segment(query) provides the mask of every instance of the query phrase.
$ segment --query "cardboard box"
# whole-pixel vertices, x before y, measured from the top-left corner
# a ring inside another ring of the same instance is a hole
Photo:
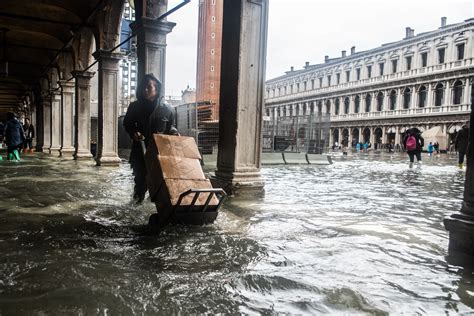
[[[208,189],[212,188],[210,181],[206,179],[201,167],[200,161],[201,157],[193,137],[163,135],[159,134],[154,134],[153,139],[149,144],[145,158],[147,169],[147,184],[149,189],[151,200],[158,202],[169,208],[177,203],[180,195],[190,189]],[[208,193],[202,193],[194,205],[204,205],[209,195]],[[194,194],[190,194],[180,203],[184,205],[189,205],[194,198]],[[210,205],[218,205],[218,200],[215,196],[210,200]]]
[[[194,138],[185,136],[177,136],[157,134],[153,134],[153,140],[148,144],[147,153],[151,156],[155,156],[158,154],[161,156],[173,156],[185,158],[201,159],[201,156]]]

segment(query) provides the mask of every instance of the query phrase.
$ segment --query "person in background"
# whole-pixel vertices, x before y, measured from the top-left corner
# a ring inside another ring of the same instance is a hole
[[[20,123],[12,112],[7,112],[7,121],[5,127],[5,136],[7,148],[7,154],[8,160],[20,160],[20,156],[19,153],[25,140],[22,124]]]
[[[1,149],[4,139],[4,130],[5,126],[3,122],[0,121],[0,147]]]
[[[135,184],[133,196],[137,204],[141,204],[144,200],[147,189],[146,178],[147,173],[144,156],[144,151],[152,134],[157,133],[172,135],[176,135],[178,131],[174,127],[175,120],[173,112],[169,106],[162,101],[161,92],[161,82],[152,74],[147,74],[139,84],[136,91],[137,100],[131,103],[124,118],[123,125],[133,141],[132,148],[129,161],[133,170],[134,180]]]
[[[427,150],[430,158],[431,156],[432,158],[434,147],[434,145],[432,143],[431,141],[427,147]]]
[[[440,154],[439,144],[437,141],[432,145],[434,146],[434,150],[437,156],[438,155]]]
[[[424,145],[424,140],[420,132],[417,128],[412,128],[407,130],[406,134],[403,140],[403,145],[408,155],[410,160],[409,167],[412,169],[414,160],[415,155],[419,164],[421,163],[421,152]]]
[[[23,129],[25,136],[25,141],[23,147],[24,152],[28,151],[31,152],[33,151],[33,147],[32,145],[33,139],[35,136],[35,131],[34,126],[30,123],[30,119],[29,118],[25,118],[25,124],[23,125]]]
[[[469,132],[469,128],[465,125],[464,124],[457,134],[455,141],[455,149],[458,153],[458,166],[459,168],[463,168],[464,160],[465,155],[466,155],[468,144]]]

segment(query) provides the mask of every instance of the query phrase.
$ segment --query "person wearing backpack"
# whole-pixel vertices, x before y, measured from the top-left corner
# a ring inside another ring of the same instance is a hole
[[[424,140],[420,132],[417,128],[411,128],[413,129],[408,129],[406,134],[403,140],[403,144],[407,153],[409,157],[410,161],[409,167],[412,169],[415,155],[419,164],[421,161],[421,152],[424,145]]]

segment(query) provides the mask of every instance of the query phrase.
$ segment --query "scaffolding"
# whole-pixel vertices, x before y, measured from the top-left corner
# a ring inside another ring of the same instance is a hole
[[[326,152],[329,145],[330,121],[330,114],[316,113],[312,113],[308,115],[272,118],[268,116],[263,116],[263,125],[262,152],[299,152],[315,154],[320,154]],[[212,105],[208,102],[192,103],[181,105],[176,108],[177,118],[177,127],[181,135],[194,137],[202,154],[213,154],[217,153],[217,149],[219,134],[219,122],[211,119],[211,111]]]
[[[320,154],[326,152],[329,144],[330,120],[330,114],[316,113],[312,113],[308,115],[270,118],[272,117],[264,117],[263,126],[263,142],[262,147],[264,152],[299,152],[315,154]]]

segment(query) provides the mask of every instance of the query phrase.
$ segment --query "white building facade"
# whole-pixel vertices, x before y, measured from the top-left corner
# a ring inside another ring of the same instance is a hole
[[[343,50],[340,58],[326,58],[323,64],[311,65],[307,62],[302,70],[291,70],[284,75],[266,82],[265,92],[265,112],[271,121],[282,117],[308,115],[319,112],[330,114],[331,125],[329,136],[329,144],[340,143],[348,146],[357,142],[369,142],[379,147],[386,143],[400,144],[407,128],[416,127],[423,131],[439,126],[446,138],[445,144],[449,144],[461,126],[469,120],[471,90],[474,73],[474,17],[458,24],[446,25],[446,18],[442,18],[440,29],[415,35],[413,29],[406,27],[406,37],[401,41],[385,44],[380,47],[358,53],[353,46],[349,56]]]

